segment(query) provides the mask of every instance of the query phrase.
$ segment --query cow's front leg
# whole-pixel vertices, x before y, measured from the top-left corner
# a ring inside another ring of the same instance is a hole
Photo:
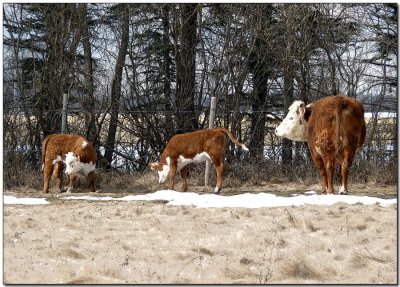
[[[170,190],[174,190],[174,178],[176,173],[177,167],[176,163],[172,163],[172,161],[170,165],[169,176],[169,188]]]
[[[74,182],[76,181],[77,175],[75,174],[70,174],[68,175],[67,176],[67,193],[71,193],[73,190]]]
[[[55,177],[56,185],[58,186],[59,190],[59,192],[63,192],[62,177],[63,163],[61,162],[59,162],[54,165],[54,167],[53,176]]]
[[[187,190],[187,180],[186,180],[188,173],[188,166],[184,166],[186,167],[183,167],[181,171],[182,183],[182,188],[183,192],[186,192]]]

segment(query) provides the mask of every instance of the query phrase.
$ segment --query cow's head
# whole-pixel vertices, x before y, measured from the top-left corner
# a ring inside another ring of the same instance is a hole
[[[65,163],[66,167],[65,172],[68,175],[79,173],[86,175],[95,170],[95,166],[92,162],[88,163],[81,162],[81,157],[78,155],[72,152],[68,152],[65,156]]]
[[[170,166],[170,159],[168,156],[166,160],[167,162],[166,164],[158,163],[159,162],[155,163],[153,162],[149,164],[151,170],[154,170],[158,172],[159,178],[159,183],[164,183],[166,180],[169,174]]]
[[[306,117],[306,113],[308,114],[311,109],[311,105],[305,106],[304,102],[300,101],[294,101],[290,107],[289,106],[289,111],[287,115],[284,119],[276,129],[275,132],[277,136],[287,138],[294,141],[307,141],[307,121],[308,117]]]

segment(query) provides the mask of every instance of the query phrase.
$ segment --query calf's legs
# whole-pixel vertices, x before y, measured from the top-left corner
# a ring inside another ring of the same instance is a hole
[[[214,193],[218,193],[221,191],[222,187],[222,182],[224,170],[224,163],[223,159],[220,159],[212,158],[212,162],[216,171],[217,177],[217,183],[215,188]]]
[[[53,173],[54,167],[51,160],[46,160],[43,167],[43,171],[44,185],[43,191],[44,193],[48,193],[49,191],[49,184],[51,177]]]
[[[90,192],[95,192],[95,184],[94,186],[95,176],[94,172],[95,171],[91,172],[87,175],[87,180],[88,188]]]
[[[188,166],[184,166],[186,167],[183,167],[181,171],[182,183],[182,189],[185,193],[187,190],[187,180],[186,180],[188,173]]]
[[[170,163],[169,178],[169,188],[170,190],[174,190],[174,179],[176,172],[177,168],[177,164],[176,162],[172,162]]]

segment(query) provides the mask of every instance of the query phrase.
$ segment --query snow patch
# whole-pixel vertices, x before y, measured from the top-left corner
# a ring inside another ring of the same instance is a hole
[[[69,196],[63,197],[60,199],[69,200],[111,201],[168,201],[167,205],[182,205],[193,206],[199,208],[222,208],[226,207],[257,208],[296,206],[301,206],[306,204],[313,205],[332,205],[340,202],[348,204],[358,204],[369,205],[378,204],[383,207],[387,207],[392,205],[397,204],[397,198],[389,199],[384,199],[375,197],[347,195],[318,195],[311,191],[303,194],[295,194],[291,197],[282,197],[267,193],[246,193],[232,196],[228,196],[213,194],[199,194],[192,192],[180,192],[169,190],[162,190],[153,193],[138,195],[130,195],[123,197],[113,197],[107,196],[103,197],[97,196]],[[11,196],[4,196],[4,204],[50,204],[45,198],[18,198]]]
[[[270,207],[300,206],[305,204],[318,205],[332,205],[341,202],[349,204],[361,204],[368,205],[377,204],[386,207],[397,203],[397,199],[383,199],[375,197],[363,196],[341,195],[318,195],[309,191],[308,195],[297,195],[293,197],[281,197],[274,194],[262,193],[255,194],[248,193],[231,196],[227,196],[212,194],[199,194],[191,192],[180,192],[169,190],[156,191],[158,192],[141,195],[131,195],[119,198],[105,197],[100,197],[72,196],[62,198],[69,200],[76,199],[105,200],[128,201],[155,201],[159,200],[168,201],[167,205],[185,205],[194,206],[200,208],[207,208],[212,207],[216,208],[233,207],[253,208]]]
[[[49,202],[44,198],[18,198],[13,196],[9,196],[5,195],[3,198],[3,203],[6,204],[17,204],[30,205],[34,205],[49,204]]]

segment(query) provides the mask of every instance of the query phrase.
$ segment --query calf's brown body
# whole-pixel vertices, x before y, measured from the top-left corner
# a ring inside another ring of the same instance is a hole
[[[165,182],[167,173],[169,178],[169,189],[174,190],[174,179],[176,172],[180,172],[183,180],[183,191],[187,191],[187,184],[186,179],[188,172],[188,164],[193,163],[202,162],[210,159],[217,173],[217,183],[214,192],[220,192],[222,185],[222,180],[225,167],[224,161],[227,138],[228,136],[233,143],[240,146],[247,151],[247,147],[239,142],[227,129],[223,128],[214,128],[176,135],[171,138],[162,154],[159,163],[150,163],[150,169],[159,171],[160,183]]]

